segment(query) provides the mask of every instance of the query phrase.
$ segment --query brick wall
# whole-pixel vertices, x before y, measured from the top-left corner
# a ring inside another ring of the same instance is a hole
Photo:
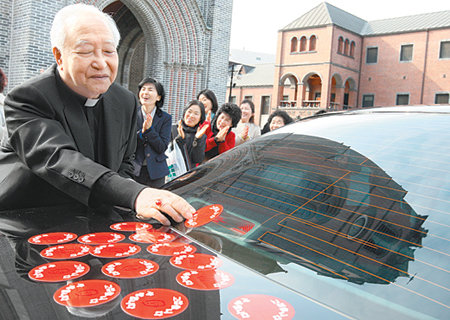
[[[9,67],[10,45],[10,41],[9,36],[11,32],[11,18],[12,2],[8,1],[2,1],[0,8],[0,67],[5,73],[8,77]],[[7,91],[7,87],[5,90]]]
[[[57,0],[43,0],[39,1],[25,0],[19,1],[2,1],[2,3],[9,3],[11,7],[9,42],[9,49],[11,53],[8,57],[8,73],[9,83],[8,88],[11,88],[38,74],[41,69],[45,69],[53,63],[49,34],[53,17],[57,10],[66,4],[67,1]]]

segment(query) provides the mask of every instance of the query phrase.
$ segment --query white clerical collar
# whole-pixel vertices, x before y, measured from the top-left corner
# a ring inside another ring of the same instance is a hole
[[[152,118],[154,118],[156,111],[157,107],[155,106],[152,111],[150,115],[151,115]],[[145,120],[147,114],[146,113],[144,110],[144,108],[141,108],[142,113],[144,117]]]
[[[89,107],[94,107],[99,100],[100,99],[89,99],[89,97],[86,101],[84,106]]]

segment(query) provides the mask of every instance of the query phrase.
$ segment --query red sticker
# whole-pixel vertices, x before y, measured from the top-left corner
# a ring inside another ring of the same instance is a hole
[[[44,245],[53,244],[57,244],[66,243],[75,240],[77,237],[77,235],[73,233],[65,232],[55,232],[53,233],[49,233],[37,235],[29,238],[28,242],[32,244]]]
[[[122,223],[117,223],[110,226],[111,229],[118,231],[128,231],[135,232],[141,230],[148,230],[153,228],[151,224],[146,223],[142,222],[120,222]]]
[[[50,263],[44,264],[34,268],[28,273],[29,277],[33,280],[45,282],[55,282],[66,281],[78,278],[88,273],[90,269],[89,265],[81,262],[73,261],[57,261]]]
[[[78,240],[80,243],[96,245],[97,244],[103,244],[114,243],[122,241],[125,237],[124,235],[116,233],[104,232],[100,232],[98,233],[93,233],[84,235],[79,237]]]
[[[146,276],[150,275],[154,273],[159,269],[159,265],[152,261],[145,259],[123,259],[108,263],[102,267],[102,271],[105,275],[116,278],[137,278]]]
[[[185,221],[185,226],[189,228],[192,228],[201,226],[206,224],[210,222],[220,215],[221,214],[223,210],[223,206],[219,204],[213,204],[215,205],[211,205],[203,207],[199,209],[194,213],[192,218]]]
[[[75,282],[66,285],[56,291],[53,297],[56,302],[62,305],[73,307],[87,307],[100,305],[113,300],[120,294],[120,289],[119,285],[113,282],[105,280],[87,280],[83,281]]]
[[[228,305],[229,312],[237,319],[256,319],[258,320],[263,318],[268,319],[275,319],[284,320],[293,319],[295,312],[294,308],[287,302],[276,297],[258,294],[246,295],[233,299]]]
[[[179,284],[188,288],[200,290],[216,290],[225,288],[231,286],[234,282],[234,278],[232,275],[221,270],[208,270],[202,271],[190,270],[180,272],[177,276],[176,279]]]
[[[218,258],[212,255],[200,253],[193,253],[195,254],[180,255],[174,256],[170,258],[170,262],[173,266],[178,267],[183,269],[194,270],[210,270],[215,269],[221,266],[223,262]]]
[[[186,296],[181,293],[174,290],[158,288],[154,289],[145,289],[133,292],[124,298],[121,303],[122,310],[126,313],[134,317],[145,319],[162,319],[172,317],[180,314],[187,309],[189,302]]]
[[[182,254],[190,254],[195,252],[196,251],[196,247],[187,243],[179,241],[172,241],[174,242],[164,243],[156,243],[147,247],[147,251],[153,254],[165,256],[172,256]]]
[[[126,257],[131,256],[140,252],[141,248],[137,245],[128,243],[114,243],[110,244],[106,244],[97,246],[91,249],[91,253],[93,256],[107,258],[122,258]]]
[[[173,241],[175,239],[175,235],[163,232],[156,231],[150,230],[144,230],[139,232],[138,232],[131,235],[129,237],[130,240],[141,243],[164,243]]]
[[[45,258],[52,259],[73,259],[85,256],[89,254],[92,247],[88,245],[75,243],[71,244],[66,244],[50,247],[43,250],[39,253]]]

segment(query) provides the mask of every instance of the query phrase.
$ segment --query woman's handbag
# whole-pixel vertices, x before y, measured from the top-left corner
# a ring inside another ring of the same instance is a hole
[[[181,150],[178,144],[175,140],[172,140],[169,145],[165,155],[169,158],[166,159],[169,170],[169,174],[166,178],[166,183],[185,173],[187,169],[183,155],[183,150]]]

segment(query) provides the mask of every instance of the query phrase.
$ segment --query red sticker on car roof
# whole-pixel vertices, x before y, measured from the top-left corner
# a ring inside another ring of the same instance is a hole
[[[140,252],[141,248],[137,245],[129,243],[114,243],[110,244],[105,244],[97,246],[91,249],[91,253],[93,256],[107,258],[122,258],[126,257],[131,256]]]
[[[89,254],[92,247],[88,245],[82,244],[74,243],[72,244],[64,244],[50,247],[43,250],[39,253],[45,258],[52,259],[73,259],[85,256]]]
[[[116,278],[138,278],[150,275],[154,273],[159,269],[159,265],[155,262],[145,259],[123,259],[114,261],[104,265],[102,268],[102,271],[105,275]]]
[[[90,269],[89,265],[81,262],[75,261],[57,261],[41,265],[30,270],[28,274],[31,279],[36,281],[47,282],[55,282],[66,281],[78,278],[88,273]]]
[[[153,228],[151,224],[142,222],[119,222],[121,223],[116,223],[110,226],[111,229],[118,231],[130,231],[134,232],[140,230],[148,230]]]
[[[249,294],[251,295],[246,295],[233,299],[228,305],[229,312],[237,319],[253,319],[257,320],[262,319],[280,319],[286,320],[293,319],[295,314],[295,309],[287,302],[279,298],[273,296],[258,294]]]
[[[119,285],[113,282],[105,280],[87,280],[83,281],[75,282],[66,285],[56,291],[53,297],[56,302],[62,305],[73,307],[83,307],[96,306],[114,300],[120,293],[120,289]]]
[[[96,233],[93,233],[84,235],[79,237],[78,240],[80,243],[96,245],[94,244],[103,244],[114,243],[122,241],[125,237],[124,235],[116,233],[110,232],[100,232]]]
[[[143,243],[164,243],[173,241],[175,239],[175,235],[164,232],[155,231],[151,230],[143,230],[129,236],[129,239],[136,242]]]
[[[216,290],[225,288],[231,286],[234,282],[234,277],[230,274],[221,270],[206,270],[202,271],[192,270],[181,271],[177,276],[176,279],[179,284],[188,288],[199,290]]]
[[[77,235],[73,233],[67,232],[54,232],[52,233],[46,233],[33,236],[28,239],[28,242],[32,244],[44,245],[53,244],[57,244],[66,243],[75,240],[77,237]]]
[[[145,289],[137,291],[127,295],[121,302],[121,307],[124,312],[134,317],[145,319],[162,319],[177,316],[187,309],[189,302],[186,296],[181,293],[174,290],[158,288],[153,289]]]
[[[156,243],[151,245],[147,247],[147,251],[153,254],[165,256],[172,256],[182,254],[190,254],[195,252],[196,251],[196,247],[190,244],[184,242],[178,241],[172,241],[174,242],[164,243]]]
[[[212,255],[200,253],[196,253],[192,254],[178,255],[171,257],[170,262],[173,266],[178,267],[183,269],[194,270],[208,270],[215,269],[221,266],[223,262],[217,257]]]
[[[221,214],[223,210],[223,206],[219,204],[214,204],[212,205],[206,206],[199,209],[194,213],[192,218],[185,221],[185,226],[189,228],[192,228],[201,226],[206,224],[210,222],[220,215]]]

